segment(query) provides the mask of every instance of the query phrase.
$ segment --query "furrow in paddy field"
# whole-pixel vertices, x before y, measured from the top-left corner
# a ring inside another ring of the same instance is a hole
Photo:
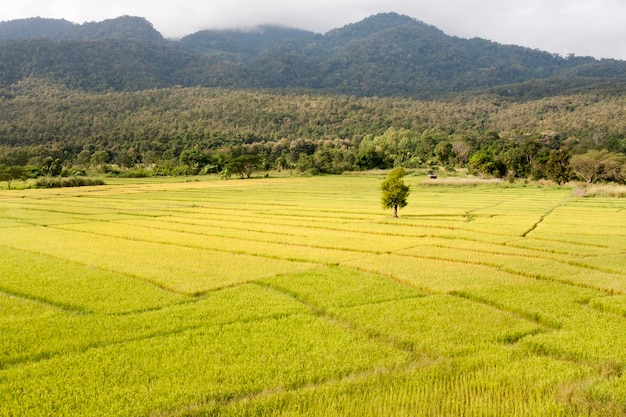
[[[379,178],[323,178],[109,186],[96,192],[79,190],[29,190],[0,203],[0,364],[0,417],[30,410],[43,415],[335,415],[444,415],[579,416],[591,409],[617,410],[623,390],[626,343],[625,212],[621,200],[568,198],[569,191],[546,187],[420,187],[414,179],[410,203],[395,220],[379,208]]]
[[[238,236],[229,236],[225,234],[203,232],[193,225],[193,230],[178,230],[171,228],[148,226],[141,226],[131,223],[124,223],[122,228],[112,223],[101,224],[95,223],[56,226],[55,228],[69,231],[136,241],[157,243],[177,247],[193,248],[237,254],[244,254],[274,259],[280,259],[298,262],[304,262],[317,264],[334,263],[356,256],[355,253],[380,253],[372,251],[337,247],[328,247],[291,241],[282,241],[278,239],[254,239],[237,233]]]
[[[17,311],[13,315],[13,319],[23,324],[19,330],[5,336],[0,343],[0,368],[28,362],[36,362],[69,352],[84,352],[90,349],[99,348],[144,339],[151,339],[209,326],[225,326],[237,323],[248,323],[261,320],[273,320],[299,314],[306,313],[305,309],[274,293],[244,283],[243,286],[233,287],[211,293],[204,297],[190,300],[183,304],[175,304],[165,305],[153,310],[112,315],[92,313],[75,314],[31,302],[26,304],[14,297],[0,296],[0,306]],[[24,313],[18,313],[27,309],[40,312],[36,321],[29,321]],[[39,329],[38,343],[34,343],[30,334],[34,327]],[[263,302],[263,307],[252,310],[244,308],[249,304]],[[0,330],[9,323],[0,320]],[[233,310],[221,310],[227,306]],[[16,346],[23,346],[15,350]]]
[[[117,271],[127,275],[139,277],[160,287],[182,293],[192,294],[238,283],[250,281],[259,277],[300,270],[305,270],[315,267],[314,263],[293,261],[252,255],[243,253],[234,253],[169,245],[157,243],[100,236],[95,240],[92,234],[45,228],[25,228],[20,231],[20,239],[14,239],[6,235],[0,235],[0,244],[18,249],[31,251],[110,271]],[[65,243],[62,247],[54,244],[59,238]]]
[[[30,247],[18,249],[3,245],[0,246],[3,255],[0,261],[0,289],[7,293],[35,300],[78,312],[119,313],[148,310],[186,301],[187,297],[164,289],[135,276],[101,268],[97,268],[80,260],[68,261],[65,257],[39,253]]]
[[[411,257],[419,259],[443,261],[490,267],[500,271],[533,279],[553,281],[566,285],[571,285],[594,289],[611,294],[626,293],[626,285],[621,274],[615,271],[608,269],[573,261],[526,255],[522,256],[516,255],[491,253],[487,250],[480,256],[473,251],[465,252],[457,249],[452,256],[444,248],[443,252],[438,252],[437,248],[421,246],[394,252],[394,254]]]
[[[6,385],[9,379],[14,390],[23,390],[36,374],[41,384],[30,388],[29,394],[20,398],[21,405],[49,410],[60,409],[75,410],[92,415],[107,415],[115,406],[118,413],[129,415],[145,413],[143,389],[148,378],[152,398],[159,398],[163,401],[159,408],[170,409],[182,408],[186,405],[225,398],[234,398],[264,391],[269,387],[293,389],[328,380],[366,372],[372,369],[397,367],[407,362],[408,357],[369,341],[313,316],[301,315],[280,319],[236,324],[214,328],[206,327],[171,335],[96,348],[53,358],[42,362],[6,369],[0,377],[0,388]],[[71,386],[66,383],[76,379],[81,371],[67,364],[81,362],[97,374],[96,378],[83,380],[81,391],[89,393],[88,401],[76,402]],[[122,403],[113,402],[119,390],[135,394]],[[14,400],[4,397],[3,404],[14,407]],[[344,355],[351,351],[359,351],[358,355]],[[52,380],[60,381],[60,385],[51,385]],[[56,395],[49,396],[41,395],[51,391]],[[244,379],[239,378],[242,372],[248,376]]]

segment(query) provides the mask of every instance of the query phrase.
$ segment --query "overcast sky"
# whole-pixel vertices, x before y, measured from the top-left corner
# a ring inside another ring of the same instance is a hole
[[[381,12],[395,12],[407,15],[437,27],[447,34],[466,38],[479,37],[506,44],[514,44],[566,55],[572,53],[579,56],[593,56],[597,58],[613,58],[626,60],[626,0],[320,0],[310,1],[288,0],[46,0],[14,0],[1,5],[0,16],[1,21],[32,17],[64,18],[72,22],[99,21],[124,15],[146,17],[166,38],[176,38],[204,29],[250,27],[261,24],[279,24],[323,33]]]

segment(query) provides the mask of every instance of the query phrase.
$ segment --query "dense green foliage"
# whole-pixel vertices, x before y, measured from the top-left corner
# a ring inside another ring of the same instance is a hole
[[[402,179],[407,174],[401,166],[390,171],[387,178],[381,183],[382,197],[382,204],[384,208],[393,208],[393,218],[398,218],[398,209],[405,207],[408,203],[407,199],[410,193],[410,186],[406,185]]]
[[[7,88],[18,86],[30,77],[35,77],[63,88],[104,92],[112,90],[121,91],[132,91],[169,86],[179,84],[180,72],[198,65],[197,58],[191,53],[164,43],[150,43],[129,39],[107,39],[87,41],[57,41],[44,39],[32,40],[20,40],[0,41],[0,86],[4,87],[3,91],[4,95],[11,95]]]
[[[25,181],[28,179],[28,175],[23,167],[18,165],[10,166],[6,166],[0,163],[0,181],[3,181],[7,183],[7,187],[10,191],[11,187],[11,183],[15,180],[21,180]]]
[[[446,94],[501,86],[507,95],[540,97],[579,88],[606,88],[623,90],[626,82],[626,62],[611,60],[597,60],[587,57],[566,57],[522,47],[502,45],[482,39],[464,39],[448,36],[436,28],[406,16],[389,13],[374,16],[321,35],[301,30],[265,26],[249,31],[200,31],[177,41],[164,40],[146,19],[127,17],[67,27],[68,22],[33,19],[0,23],[0,57],[0,88],[5,89],[33,75],[74,88],[90,91],[133,91],[164,86],[304,89],[327,93],[366,96],[438,97]]]
[[[559,149],[550,151],[550,156],[546,164],[546,172],[548,177],[560,185],[569,181],[573,176],[573,174],[570,162],[571,156],[569,152],[565,149]]]
[[[403,177],[412,192],[401,219],[391,219],[379,205],[381,175],[296,177],[236,181],[161,179],[112,179],[108,186],[74,189],[0,191],[0,416],[33,415],[144,416],[148,415],[241,416],[506,416],[618,417],[626,415],[626,279],[626,205],[624,199],[574,196],[569,188],[522,185],[489,185],[479,181],[452,186],[410,175]]]
[[[43,177],[38,179],[36,183],[36,187],[41,188],[53,188],[74,187],[104,185],[105,183],[103,180],[99,179],[77,177],[63,178],[55,178]]]
[[[0,22],[0,39],[37,39],[70,40],[116,39],[138,39],[148,41],[164,41],[162,35],[144,18],[125,16],[112,19],[108,19],[101,22],[88,22],[81,24],[75,24],[63,19],[31,18]]]
[[[12,89],[13,97],[0,100],[0,164],[29,166],[32,175],[74,175],[85,169],[135,176],[180,174],[191,175],[228,170],[234,174],[242,173],[240,165],[228,166],[235,158],[255,156],[254,170],[294,170],[311,173],[328,173],[400,166],[407,168],[468,167],[475,175],[520,178],[549,178],[546,165],[553,150],[562,149],[573,155],[605,150],[609,159],[618,163],[612,175],[604,174],[601,180],[622,181],[623,157],[626,147],[626,102],[623,96],[597,92],[515,102],[496,94],[466,95],[447,100],[428,101],[394,98],[366,98],[203,88],[178,88],[103,94],[83,93],[52,85],[40,79],[30,79]]]

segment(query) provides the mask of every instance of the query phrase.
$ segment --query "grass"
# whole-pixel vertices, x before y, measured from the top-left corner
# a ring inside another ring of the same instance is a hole
[[[626,197],[626,186],[620,185],[608,185],[593,185],[589,187],[585,188],[585,197],[613,197],[622,198]]]
[[[4,336],[0,342],[0,357],[3,368],[18,363],[37,363],[44,359],[60,356],[68,352],[84,352],[91,349],[138,340],[158,339],[170,335],[207,326],[217,327],[239,322],[251,322],[269,319],[276,319],[294,315],[308,313],[308,309],[281,294],[252,285],[243,285],[212,293],[206,297],[188,300],[157,309],[121,314],[83,314],[57,308],[52,305],[12,296],[3,296],[0,301],[6,315],[0,323],[0,328]],[[249,308],[250,304],[258,306],[253,309]]]
[[[0,261],[0,274],[3,278],[0,283],[0,291],[49,304],[72,311],[102,313],[123,313],[157,308],[186,300],[184,296],[163,290],[146,282],[120,273],[103,270],[84,265],[26,251],[12,249],[4,247]]]
[[[446,183],[409,176],[404,179],[413,187],[408,205],[396,220],[380,207],[379,183],[385,175],[216,181],[212,176],[195,181],[148,179],[112,179],[100,187],[0,191],[0,416],[29,415],[226,416],[373,416],[496,416],[626,416],[626,301],[624,200],[600,195],[577,197],[569,189],[468,181]]]
[[[15,239],[8,233],[0,236],[0,244],[10,248],[27,251],[106,271],[120,273],[170,291],[191,294],[201,293],[213,289],[251,281],[263,277],[287,272],[310,269],[312,263],[255,256],[250,254],[228,252],[164,243],[156,243],[138,239],[122,239],[110,236],[95,236],[94,234],[77,232],[48,227],[22,227],[12,229],[13,233],[19,234],[19,239]]]
[[[372,367],[381,367],[406,361],[405,355],[346,332],[320,319],[307,315],[253,322],[239,322],[217,327],[207,326],[150,339],[137,340],[95,348],[79,353],[68,353],[43,362],[13,367],[4,371],[0,387],[1,415],[7,410],[36,410],[40,414],[63,415],[137,415],[180,408],[189,404],[200,404],[209,400],[221,400],[261,392],[269,387],[290,388],[323,381],[329,378],[362,371]],[[355,351],[359,354],[345,355],[345,351]]]

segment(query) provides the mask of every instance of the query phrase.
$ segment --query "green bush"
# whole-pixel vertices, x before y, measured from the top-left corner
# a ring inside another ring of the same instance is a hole
[[[90,186],[105,185],[104,181],[100,179],[85,178],[79,177],[55,178],[43,177],[38,179],[35,185],[36,188],[58,188],[71,187]]]
[[[137,169],[121,173],[120,176],[130,178],[145,178],[150,177],[153,175],[150,171],[142,169]]]

